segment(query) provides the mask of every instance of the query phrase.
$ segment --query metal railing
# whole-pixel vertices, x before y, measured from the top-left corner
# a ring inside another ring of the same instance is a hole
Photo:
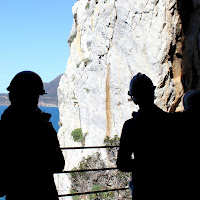
[[[107,190],[93,191],[80,193],[66,194],[62,195],[58,195],[58,197],[62,197],[77,196],[84,195],[93,194],[104,193],[109,192],[120,191],[127,190],[130,188],[121,188],[117,189],[113,189]]]
[[[92,194],[104,193],[109,192],[122,191],[129,190],[129,188],[127,187],[123,188],[118,188],[103,190],[95,191],[83,192],[79,193],[81,192],[66,194],[59,194],[58,197],[65,197],[76,196]],[[88,172],[107,171],[114,170],[118,170],[117,168],[111,167],[113,168],[109,168],[93,169],[76,170],[66,171],[64,171],[60,173],[57,174],[79,173]],[[119,148],[119,146],[90,146],[86,147],[65,147],[61,148],[62,151],[69,150],[87,149],[98,149],[115,148]]]

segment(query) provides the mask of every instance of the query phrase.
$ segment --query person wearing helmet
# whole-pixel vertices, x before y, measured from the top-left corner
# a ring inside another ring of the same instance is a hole
[[[182,146],[183,151],[182,152],[182,167],[182,174],[184,174],[184,179],[182,176],[182,182],[186,184],[183,185],[185,189],[184,196],[185,194],[185,199],[192,199],[196,198],[199,194],[199,183],[200,175],[199,170],[200,166],[199,161],[199,155],[200,151],[199,146],[199,125],[200,105],[200,89],[195,89],[197,90],[192,90],[185,93],[183,99],[184,113],[183,111],[181,118],[179,113],[179,123],[184,125],[179,127],[179,131],[183,134],[181,134]]]
[[[43,83],[39,75],[31,71],[24,71],[17,74],[12,80],[7,90],[9,91],[9,97],[11,104],[4,112],[1,118],[1,132],[6,135],[5,144],[5,151],[6,158],[4,163],[6,178],[5,183],[6,187],[5,191],[7,200],[13,200],[18,198],[23,200],[27,199],[32,200],[42,200],[46,199],[51,200],[58,200],[58,196],[53,177],[53,173],[61,172],[63,170],[65,162],[61,151],[57,137],[57,134],[53,127],[49,121],[51,115],[47,113],[42,113],[38,106],[39,96],[45,94]]]
[[[43,88],[43,83],[39,75],[33,72],[29,71],[25,71],[18,73],[12,80],[8,88],[7,89],[9,92],[9,97],[11,102],[11,106],[14,106],[15,108],[19,108],[24,110],[23,111],[35,110],[37,106],[39,98],[40,95],[44,95],[45,93],[44,86]]]
[[[160,199],[165,191],[166,172],[163,173],[167,166],[166,159],[167,159],[166,144],[166,139],[165,141],[166,134],[160,130],[161,127],[166,126],[168,118],[168,114],[163,111],[154,104],[154,93],[155,87],[152,82],[151,79],[144,74],[139,73],[131,80],[128,94],[133,102],[139,106],[139,111],[133,114],[133,118],[129,119],[124,123],[120,140],[120,147],[118,152],[117,165],[120,171],[127,172],[132,172],[132,185],[133,183],[132,199],[137,200],[142,199]],[[134,159],[131,158],[134,154]]]
[[[183,101],[184,111],[188,113],[195,113],[195,112],[199,113],[200,109],[200,90],[192,90],[188,92],[184,95]]]
[[[171,141],[169,143],[170,148],[169,151],[171,151],[170,159],[172,163],[173,169],[172,173],[172,182],[170,185],[170,191],[174,188],[173,199],[195,199],[199,194],[199,181],[200,177],[199,170],[200,166],[199,161],[199,151],[200,153],[199,144],[199,128],[200,102],[200,90],[192,90],[185,93],[183,97],[183,104],[184,110],[181,112],[177,112],[173,113],[171,122],[169,135],[173,136]]]

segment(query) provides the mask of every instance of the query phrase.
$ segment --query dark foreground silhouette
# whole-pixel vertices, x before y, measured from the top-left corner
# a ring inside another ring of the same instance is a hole
[[[152,81],[146,75],[138,73],[132,80],[130,86],[129,94],[134,102],[139,105],[139,111],[133,114],[133,118],[125,122],[122,131],[120,143],[120,148],[118,153],[117,166],[121,171],[132,172],[133,192],[133,199],[141,200],[150,199],[162,199],[163,195],[167,196],[168,192],[169,176],[170,174],[168,170],[170,165],[169,158],[170,157],[168,144],[169,138],[168,134],[170,130],[168,129],[170,117],[169,114],[165,113],[154,104],[154,88]],[[134,153],[134,159],[130,158]]]
[[[200,161],[199,163],[200,156],[200,152],[199,137],[200,133],[199,131],[200,109],[200,90],[192,90],[185,94],[183,99],[184,111],[180,113],[175,113],[173,117],[174,117],[174,124],[173,128],[174,138],[176,146],[174,144],[173,165],[174,172],[173,182],[176,183],[176,189],[177,197],[181,199],[196,199],[199,195],[199,191],[200,183],[199,185],[200,175],[199,169],[200,167]]]
[[[35,200],[37,199],[42,200],[46,199],[51,200],[57,200],[58,196],[53,177],[53,173],[60,172],[64,169],[64,159],[61,151],[59,145],[56,132],[49,121],[50,117],[50,114],[44,113],[37,107],[39,96],[45,94],[42,81],[38,75],[32,72],[26,71],[28,72],[22,72],[16,75],[11,82],[10,86],[8,88],[11,105],[4,113],[0,122],[1,152],[1,169],[0,173],[1,177],[1,187],[0,191],[1,195],[6,195],[7,200],[23,199]]]
[[[133,194],[132,199],[136,200],[155,199],[153,200],[168,199],[186,199],[196,199],[199,195],[199,181],[200,177],[199,168],[200,167],[199,160],[200,151],[199,144],[199,130],[200,102],[200,90],[194,90],[185,94],[183,100],[184,112],[169,114],[164,112],[156,106],[154,104],[154,88],[152,81],[145,75],[139,73],[131,79],[129,94],[134,102],[139,105],[139,111],[133,114],[133,118],[125,122],[122,131],[120,143],[120,148],[118,153],[117,166],[121,171],[132,172]],[[134,159],[131,158],[132,154],[134,154]]]

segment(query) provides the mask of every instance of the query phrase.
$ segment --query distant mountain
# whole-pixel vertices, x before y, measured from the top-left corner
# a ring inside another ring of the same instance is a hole
[[[6,93],[0,93],[0,106],[6,106],[10,105],[10,100],[9,102],[8,94]]]
[[[60,75],[50,82],[48,83],[44,83],[44,88],[47,94],[44,95],[40,97],[39,106],[50,107],[56,107],[58,106],[58,102],[57,89],[58,88],[61,77],[64,74],[62,74]]]
[[[44,83],[44,88],[47,94],[44,95],[40,97],[39,104],[39,106],[48,107],[57,107],[58,105],[57,89],[59,85],[59,82],[61,78],[62,74],[60,75],[50,82],[48,83]],[[10,100],[9,102],[8,94],[6,93],[0,93],[0,106],[6,106],[10,105]]]

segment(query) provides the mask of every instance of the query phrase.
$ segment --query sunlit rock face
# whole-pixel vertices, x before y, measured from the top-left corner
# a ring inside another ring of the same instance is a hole
[[[199,72],[200,68],[199,61],[199,34],[200,18],[199,1],[169,0],[78,0],[73,8],[74,22],[68,42],[70,46],[70,56],[68,60],[66,72],[61,79],[58,91],[60,116],[60,122],[59,139],[62,147],[75,146],[95,146],[104,145],[104,140],[107,135],[112,138],[116,135],[120,136],[124,121],[130,118],[132,112],[138,109],[132,102],[128,102],[128,96],[127,94],[131,78],[139,72],[144,73],[151,78],[156,88],[155,92],[156,96],[155,103],[164,110],[171,112],[182,109],[181,100],[184,90],[189,90],[199,87]],[[95,152],[92,150],[71,150],[64,152],[66,161],[66,170],[69,170],[77,166],[83,156],[87,156]],[[62,175],[57,179],[60,194],[69,192],[70,186],[70,182],[67,175]],[[84,142],[78,142],[74,140],[71,134],[76,128],[81,128],[83,133]],[[99,150],[107,165],[111,165],[107,160],[105,151]],[[190,7],[190,11],[185,11]]]

